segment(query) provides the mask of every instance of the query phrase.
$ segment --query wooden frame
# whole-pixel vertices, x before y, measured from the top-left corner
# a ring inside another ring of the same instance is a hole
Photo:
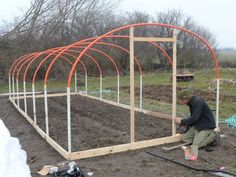
[[[35,124],[33,120],[23,111],[18,106],[14,101],[10,100],[18,111],[20,112],[33,127],[54,149],[62,155],[65,159],[70,160],[82,159],[86,158],[99,156],[104,155],[112,154],[120,152],[124,152],[130,150],[134,150],[143,148],[150,147],[163,144],[176,142],[181,140],[181,135],[179,134],[173,135],[175,136],[171,136],[160,138],[142,141],[118,145],[106,147],[93,149],[74,152],[71,153],[67,151],[47,135],[39,126]],[[87,95],[82,95],[85,96]]]
[[[173,38],[161,38],[139,37],[134,37],[134,28],[130,26],[130,36],[129,40],[130,44],[130,105],[127,105],[103,99],[100,94],[100,98],[81,93],[77,93],[77,88],[75,93],[70,93],[70,89],[71,88],[67,87],[67,93],[47,94],[47,88],[44,84],[44,94],[29,96],[25,96],[27,95],[21,96],[17,95],[17,100],[22,99],[26,100],[26,98],[44,98],[47,104],[47,97],[67,96],[67,111],[68,147],[67,151],[53,140],[49,136],[48,119],[47,106],[45,103],[45,107],[46,115],[45,113],[46,123],[46,133],[36,124],[36,120],[31,119],[27,114],[26,109],[25,112],[15,102],[16,97],[9,98],[18,111],[22,114],[43,138],[57,151],[65,158],[69,160],[73,160],[86,158],[104,155],[127,151],[130,150],[138,149],[169,143],[180,141],[182,135],[176,134],[176,128],[175,124],[174,119],[176,115],[176,66],[177,34],[176,29],[173,29]],[[84,96],[101,101],[106,103],[124,108],[130,110],[130,143],[123,144],[93,149],[74,152],[71,152],[71,123],[70,100],[70,95],[79,95]],[[173,73],[172,77],[173,83],[172,108],[172,116],[152,111],[142,109],[142,104],[139,108],[135,107],[134,82],[134,41],[145,41],[168,42],[173,42]],[[141,112],[150,115],[173,120],[172,121],[172,136],[165,137],[154,139],[147,140],[143,141],[135,141],[135,111]],[[14,96],[14,79],[12,82],[13,86],[12,91]],[[102,82],[100,77],[100,83]],[[100,90],[101,93],[101,87]]]

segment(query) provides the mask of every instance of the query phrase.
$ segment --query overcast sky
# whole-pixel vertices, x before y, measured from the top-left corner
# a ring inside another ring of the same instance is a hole
[[[153,15],[157,12],[164,11],[168,9],[181,9],[187,15],[192,17],[196,22],[205,27],[216,35],[216,39],[221,47],[232,47],[236,48],[236,37],[235,33],[236,29],[236,0],[123,0],[123,1],[120,7],[123,11],[128,11],[139,10]],[[0,0],[0,19],[6,21],[10,20],[13,16],[18,14],[26,6],[30,6],[30,0]]]

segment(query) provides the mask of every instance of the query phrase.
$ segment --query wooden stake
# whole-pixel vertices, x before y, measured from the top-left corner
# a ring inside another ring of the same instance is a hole
[[[67,129],[68,145],[68,152],[71,152],[71,148],[72,150],[71,145],[71,106],[70,91],[70,87],[67,87]]]
[[[172,38],[161,38],[147,37],[134,37],[133,39],[134,41],[145,42],[145,41],[148,42],[146,41],[155,42],[153,41],[158,42],[174,42],[174,39]]]
[[[172,70],[173,68],[172,79],[172,135],[174,136],[176,133],[176,127],[175,120],[174,120],[176,116],[176,77],[177,63],[176,65],[177,61],[177,33],[176,29],[173,29],[173,36],[174,40],[173,45],[173,63]]]
[[[130,29],[130,141],[131,143],[135,142],[135,116],[134,105],[135,107],[134,98],[134,29],[132,26]]]

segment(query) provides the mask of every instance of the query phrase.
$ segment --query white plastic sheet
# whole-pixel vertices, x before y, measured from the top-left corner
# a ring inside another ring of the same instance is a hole
[[[26,153],[25,151],[21,149],[21,144],[20,146],[19,141],[17,138],[11,137],[9,130],[6,127],[1,119],[0,120],[0,177],[31,177],[29,167],[26,162],[27,158]]]

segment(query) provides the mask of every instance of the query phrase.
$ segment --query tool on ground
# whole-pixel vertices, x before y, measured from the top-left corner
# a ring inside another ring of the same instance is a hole
[[[179,148],[183,147],[181,146],[186,146],[192,144],[190,143],[181,143],[183,144],[174,145],[176,146],[166,147],[162,147],[162,149],[166,152]]]

